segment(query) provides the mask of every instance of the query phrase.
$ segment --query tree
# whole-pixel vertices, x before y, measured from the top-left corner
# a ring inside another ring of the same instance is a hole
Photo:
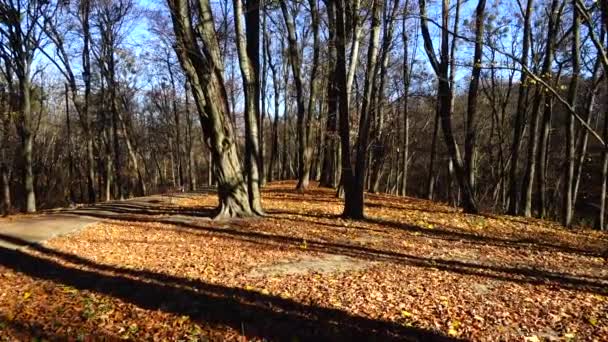
[[[438,81],[437,106],[438,116],[440,120],[445,142],[448,150],[449,156],[454,166],[457,178],[463,198],[463,207],[466,213],[477,213],[478,209],[476,201],[468,179],[465,172],[459,149],[453,134],[452,121],[452,108],[453,84],[450,84],[448,72],[450,68],[449,45],[449,0],[443,0],[442,5],[442,15],[440,59],[437,59],[428,27],[428,21],[426,11],[426,0],[419,0],[419,4],[421,17],[421,30],[424,41],[425,50],[433,69],[437,76]]]
[[[479,0],[475,13],[475,43],[473,61],[473,68],[471,78],[469,85],[467,109],[466,131],[465,142],[465,167],[468,179],[472,192],[475,193],[475,182],[476,168],[475,164],[476,158],[476,147],[477,119],[478,95],[482,63],[483,43],[485,12],[486,0]]]
[[[515,216],[518,212],[519,193],[517,179],[517,169],[519,157],[521,138],[522,138],[527,95],[526,84],[528,73],[522,70],[519,84],[517,105],[513,133],[513,138],[511,150],[510,168],[509,175],[509,206],[508,213]],[[520,62],[522,66],[527,66],[529,55],[531,35],[531,19],[533,4],[533,0],[527,0],[527,5],[523,14],[524,22],[523,42]],[[523,7],[518,0],[521,9]]]
[[[565,226],[570,226],[572,222],[573,198],[574,162],[574,155],[575,151],[574,140],[574,119],[572,115],[567,115],[567,119],[565,128],[566,132],[566,161],[564,178],[563,203],[562,224]],[[580,71],[580,18],[576,3],[576,0],[572,0],[572,11],[573,15],[572,34],[572,75],[568,91],[568,102],[575,112],[576,111],[578,90]]]
[[[292,69],[292,73],[294,80],[296,93],[297,115],[298,177],[298,183],[296,188],[301,191],[305,190],[308,185],[310,173],[310,160],[312,153],[311,147],[309,145],[307,132],[308,120],[305,116],[305,111],[303,81],[301,66],[301,59],[296,32],[296,28],[293,17],[286,1],[279,1],[287,32],[288,41],[289,61]]]
[[[375,79],[380,36],[381,17],[383,5],[381,1],[377,0],[372,3],[372,19],[370,41],[368,49],[363,101],[359,119],[359,130],[355,146],[356,156],[354,168],[354,173],[350,161],[350,145],[349,141],[348,96],[346,82],[344,84],[338,83],[338,87],[342,88],[340,96],[340,132],[342,143],[342,170],[345,195],[344,217],[356,219],[364,219],[364,190],[366,171],[366,162],[369,134],[372,95],[372,91],[375,86]],[[338,79],[342,78],[342,74],[345,70],[345,56],[341,55],[344,51],[344,25],[341,21],[344,14],[341,2],[336,6],[337,28],[336,42],[338,53],[337,64],[344,63],[338,72]]]
[[[261,199],[259,192],[260,180],[259,168],[260,151],[258,143],[259,93],[259,62],[257,59],[258,51],[251,47],[259,47],[259,18],[256,26],[256,18],[249,19],[249,25],[247,25],[247,33],[245,34],[242,23],[242,18],[243,12],[241,0],[233,0],[234,15],[236,35],[243,85],[245,100],[245,156],[249,201],[253,212],[257,214],[263,214]],[[259,16],[259,4],[254,1],[250,1],[247,16]]]
[[[204,133],[209,138],[208,143],[212,153],[215,167],[215,177],[217,181],[219,202],[216,218],[239,217],[255,215],[243,177],[241,164],[238,158],[235,137],[230,119],[230,111],[226,89],[221,71],[223,70],[211,7],[208,0],[200,0],[195,9],[188,1],[180,0],[168,0],[176,41],[176,51],[183,69],[190,83]],[[200,21],[199,29],[195,30],[193,23],[193,17]]]
[[[95,167],[93,135],[90,114],[91,80],[91,39],[90,22],[91,4],[90,0],[81,0],[74,14],[69,7],[69,3],[64,7],[58,6],[55,12],[45,17],[45,33],[55,46],[55,53],[57,58],[47,55],[43,49],[42,51],[66,79],[71,99],[75,106],[86,143],[88,201],[93,204],[96,200],[95,179]],[[82,80],[84,84],[84,90],[82,95],[77,83],[76,73],[73,68],[72,57],[66,48],[66,36],[72,28],[76,27],[74,20],[78,25],[82,33],[81,68]]]

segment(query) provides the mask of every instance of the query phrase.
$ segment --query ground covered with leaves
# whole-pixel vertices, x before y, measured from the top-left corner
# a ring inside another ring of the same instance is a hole
[[[217,201],[213,194],[205,193],[167,196],[149,201],[150,205],[121,202],[102,204],[79,212],[103,220],[77,233],[17,251],[0,248],[0,336],[7,340],[41,338],[52,340],[289,340],[454,340],[503,341],[587,340],[608,341],[608,235],[592,231],[566,230],[545,221],[494,215],[465,215],[455,208],[423,200],[382,195],[366,195],[367,221],[340,220],[342,202],[332,190],[313,187],[304,194],[294,192],[295,182],[278,182],[266,187],[262,196],[267,218],[218,222],[206,217]]]

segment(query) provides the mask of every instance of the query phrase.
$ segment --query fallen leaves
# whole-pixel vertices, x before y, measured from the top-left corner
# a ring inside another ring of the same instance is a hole
[[[387,340],[420,330],[427,335],[479,340],[511,340],[542,341],[553,338],[565,340],[608,339],[607,269],[604,254],[608,247],[607,235],[585,231],[565,231],[548,222],[518,217],[467,215],[447,206],[423,200],[382,195],[366,195],[368,221],[339,220],[342,204],[330,190],[313,187],[304,194],[294,192],[293,182],[280,182],[267,186],[262,199],[269,216],[263,219],[229,221],[218,227],[216,222],[193,216],[184,223],[171,222],[168,214],[154,216],[156,222],[106,221],[69,236],[54,239],[42,250],[26,250],[24,255],[56,269],[46,272],[0,259],[0,334],[20,340],[38,337],[61,339],[93,338],[148,340],[262,340],[302,340],[325,332],[327,337],[345,336],[331,329],[365,330],[374,335],[373,323],[387,328]],[[316,263],[308,263],[306,271],[253,276],[265,269],[309,260],[325,260],[328,255],[348,258],[349,262],[369,263],[369,267],[315,272]],[[200,194],[172,199],[166,206],[174,212],[207,209],[215,205],[215,196]],[[66,271],[72,278],[56,275]]]

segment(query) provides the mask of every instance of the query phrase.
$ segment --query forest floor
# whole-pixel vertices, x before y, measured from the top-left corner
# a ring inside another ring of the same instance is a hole
[[[110,202],[69,211],[101,220],[76,232],[17,250],[0,247],[0,340],[29,340],[36,337],[51,340],[238,340],[414,340],[474,340],[483,341],[608,340],[608,235],[592,231],[561,229],[557,224],[538,220],[496,215],[466,215],[451,207],[419,199],[367,194],[366,200],[367,221],[341,220],[342,201],[334,197],[334,191],[313,186],[304,195],[294,191],[294,182],[278,182],[265,187],[262,200],[268,217],[248,220],[213,221],[208,218],[217,201],[214,194],[207,192],[160,196],[119,202]]]

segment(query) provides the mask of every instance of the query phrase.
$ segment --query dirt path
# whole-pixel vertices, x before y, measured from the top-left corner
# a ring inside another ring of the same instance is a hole
[[[54,237],[67,234],[83,228],[88,225],[99,221],[92,218],[60,214],[48,214],[50,215],[26,216],[0,221],[0,247],[11,249],[18,249],[29,244],[41,243]]]
[[[92,206],[77,208],[59,208],[51,210],[41,215],[31,216],[26,215],[5,219],[0,219],[0,247],[11,249],[18,249],[28,245],[42,243],[55,237],[71,233],[104,219],[120,219],[135,214],[161,214],[170,215],[174,213],[165,209],[171,205],[179,195],[154,195],[124,200],[99,203]]]

